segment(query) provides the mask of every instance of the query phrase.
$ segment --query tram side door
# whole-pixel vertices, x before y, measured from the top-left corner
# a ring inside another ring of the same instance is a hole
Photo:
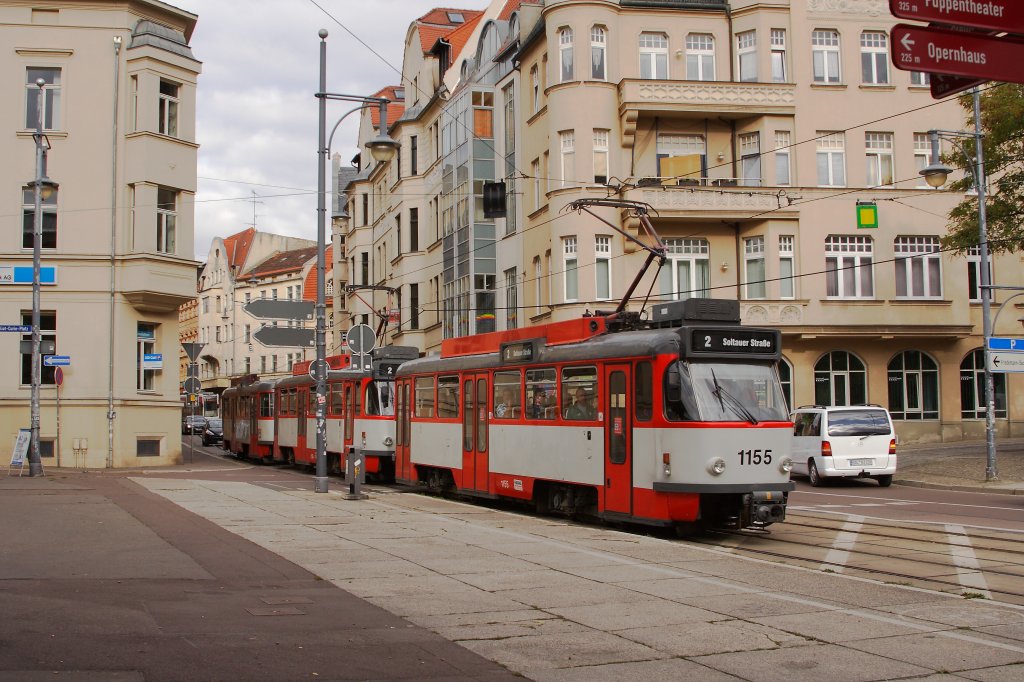
[[[297,434],[299,441],[298,445],[304,447],[308,447],[304,442],[307,432],[307,403],[309,392],[306,388],[300,387],[297,391]]]
[[[630,409],[629,402],[629,381],[630,367],[626,365],[606,365],[604,371],[605,399],[605,511],[628,514],[632,513],[632,466]]]
[[[396,452],[395,475],[397,480],[410,480],[412,472],[410,452],[411,420],[411,414],[412,408],[410,400],[412,393],[410,379],[399,379],[396,383]]]
[[[249,405],[248,415],[249,425],[250,442],[252,446],[256,446],[259,442],[259,430],[258,426],[259,406],[259,392],[255,392],[247,398]]]
[[[488,492],[489,467],[488,454],[488,405],[489,383],[487,374],[464,375],[462,388],[463,394],[463,476],[462,486],[464,489]]]

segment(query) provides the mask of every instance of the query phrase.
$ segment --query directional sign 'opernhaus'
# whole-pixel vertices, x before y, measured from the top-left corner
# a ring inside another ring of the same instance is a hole
[[[1024,82],[1024,71],[1019,67],[1024,61],[1024,42],[1011,38],[1004,38],[944,29],[897,24],[891,31],[894,66],[903,70],[950,74],[972,78],[981,78],[1009,82]]]

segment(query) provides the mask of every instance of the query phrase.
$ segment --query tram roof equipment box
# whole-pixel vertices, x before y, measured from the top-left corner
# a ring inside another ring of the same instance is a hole
[[[725,299],[692,298],[683,300],[660,303],[653,306],[651,320],[654,326],[661,327],[679,326],[686,322],[719,322],[739,324],[740,320],[740,306],[737,300]]]

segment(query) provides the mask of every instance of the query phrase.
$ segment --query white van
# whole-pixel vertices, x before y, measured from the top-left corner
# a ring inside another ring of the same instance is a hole
[[[792,473],[806,475],[812,486],[819,486],[828,478],[874,478],[883,488],[891,485],[897,464],[896,437],[890,415],[886,409],[877,405],[860,405],[856,406],[806,406],[796,409],[792,414],[794,425]]]

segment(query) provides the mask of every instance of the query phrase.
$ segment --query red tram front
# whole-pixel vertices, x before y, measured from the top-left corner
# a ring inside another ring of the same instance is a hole
[[[595,317],[444,341],[441,354],[408,362],[398,370],[396,480],[483,497],[516,499],[532,503],[538,509],[689,529],[699,524],[740,528],[762,527],[784,519],[791,465],[791,424],[776,370],[782,336],[778,330],[741,327],[737,301],[691,299],[657,306],[651,323],[612,317]]]

